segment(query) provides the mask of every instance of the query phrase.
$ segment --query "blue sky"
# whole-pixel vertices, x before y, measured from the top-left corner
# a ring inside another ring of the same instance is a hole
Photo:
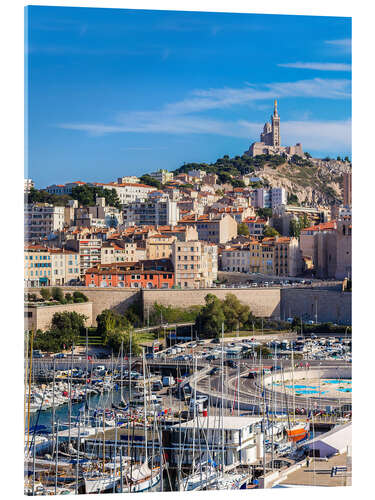
[[[227,14],[33,6],[26,9],[27,115],[28,128],[26,168],[38,187],[78,180],[108,182],[129,174],[139,175],[161,168],[174,169],[186,162],[211,162],[224,155],[241,155],[259,136],[260,130],[272,111],[274,97],[278,99],[281,119],[281,138],[283,146],[302,141],[304,149],[315,156],[351,155],[351,20],[347,18],[241,14]]]

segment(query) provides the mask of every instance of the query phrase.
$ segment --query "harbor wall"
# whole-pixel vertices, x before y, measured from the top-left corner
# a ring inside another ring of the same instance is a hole
[[[24,310],[24,324],[26,330],[33,330],[35,331],[39,329],[43,331],[47,330],[50,326],[54,313],[61,313],[67,311],[85,315],[88,318],[84,321],[86,326],[91,326],[93,318],[92,316],[93,306],[92,302],[86,302],[84,303],[80,303],[48,306],[38,305],[25,305]]]

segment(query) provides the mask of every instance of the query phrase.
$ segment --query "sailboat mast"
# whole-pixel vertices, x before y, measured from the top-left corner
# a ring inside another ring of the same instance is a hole
[[[224,450],[225,446],[224,439],[225,434],[224,429],[224,407],[223,409],[224,401],[223,403],[224,395],[224,323],[222,323],[221,348],[221,374],[222,372],[221,381],[221,423],[222,427],[221,438],[222,444],[222,474],[224,477]]]
[[[69,381],[69,395],[68,420],[69,420],[68,424],[69,428],[68,433],[68,446],[70,449],[71,439],[71,427],[72,407],[72,383],[73,363],[74,347],[74,343],[72,343],[71,360],[70,374]]]
[[[29,381],[28,402],[28,418],[27,439],[27,443],[26,450],[29,450],[29,444],[30,424],[30,411],[31,391],[32,372],[33,356],[33,342],[34,332],[32,329],[31,333],[30,348],[30,358],[29,377]]]
[[[145,355],[144,348],[142,348],[143,370],[143,374],[144,396],[144,421],[145,443],[145,461],[147,464],[148,458],[148,451],[147,430],[147,401],[146,380],[146,372]]]

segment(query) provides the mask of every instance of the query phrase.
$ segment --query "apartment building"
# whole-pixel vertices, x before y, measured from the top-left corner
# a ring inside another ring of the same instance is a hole
[[[114,189],[116,192],[119,199],[121,205],[125,205],[129,203],[140,201],[141,202],[146,200],[149,193],[156,190],[156,188],[140,183],[124,183],[120,184],[116,183],[110,183],[106,184],[102,183],[93,183],[87,185],[99,186],[105,189]]]
[[[34,188],[34,181],[31,179],[24,179],[24,193],[29,193],[30,189],[33,188]]]
[[[82,186],[86,184],[85,182],[80,181],[77,181],[73,182],[59,185],[55,184],[50,186],[48,186],[44,189],[49,193],[51,194],[62,195],[71,195],[73,187]]]
[[[222,249],[222,259],[221,263],[223,271],[259,273],[270,275],[273,275],[273,257],[274,249],[272,245],[265,241],[261,243],[259,240],[253,239],[248,243],[228,248]]]
[[[101,264],[107,264],[119,262],[137,262],[137,245],[135,242],[115,241],[107,241],[102,243],[101,252],[101,258],[100,260]]]
[[[172,247],[172,261],[175,273],[175,284],[182,288],[198,288],[210,286],[217,278],[217,246],[208,244],[201,241],[192,241],[180,242],[176,241]]]
[[[137,176],[125,176],[117,178],[117,182],[119,184],[139,184],[140,180]]]
[[[87,238],[85,239],[71,239],[67,240],[66,245],[66,249],[73,250],[78,253],[79,257],[80,276],[83,280],[87,269],[88,269],[100,263],[101,258],[101,254],[102,240],[97,238]],[[87,236],[91,236],[89,233]]]
[[[221,267],[223,271],[239,272],[246,273],[250,272],[250,252],[249,245],[241,247],[232,247],[223,249],[221,253]]]
[[[62,229],[64,225],[64,207],[58,207],[45,203],[36,203],[32,204],[25,204],[24,211],[25,239],[35,239],[42,238],[51,234],[51,233]]]
[[[296,276],[302,272],[303,266],[302,254],[299,246],[299,242],[297,238],[287,237],[278,237],[274,238],[269,238],[269,244],[274,244],[274,274],[278,276]]]
[[[137,202],[129,203],[123,207],[123,221],[124,227],[137,226],[143,226],[176,225],[179,218],[179,209],[176,202],[171,200],[165,195],[163,198],[155,200],[148,200],[144,202]]]
[[[146,239],[146,259],[170,258],[172,254],[172,249],[173,243],[177,240],[176,236],[172,235],[164,234],[156,234]]]
[[[77,253],[60,249],[53,249],[39,245],[26,245],[24,252],[24,283],[25,287],[35,287],[51,285],[53,286],[58,285],[71,284],[77,281],[80,277],[79,262],[79,257]]]
[[[179,224],[192,225],[196,227],[198,234],[198,240],[205,241],[216,244],[224,244],[237,236],[237,224],[234,218],[227,214],[210,214],[208,215],[197,216],[195,215],[185,217],[179,221]]]
[[[288,193],[284,188],[277,187],[268,189],[266,188],[257,188],[252,191],[251,194],[252,205],[257,208],[270,208],[274,209],[282,205],[286,205],[287,201]]]
[[[123,221],[122,211],[114,207],[106,206],[105,197],[97,197],[95,206],[92,206],[74,209],[74,225],[78,227],[118,227]]]
[[[168,182],[173,180],[173,173],[165,169],[160,169],[160,170],[150,173],[149,176],[160,182],[162,184],[164,184]]]
[[[172,288],[174,284],[174,274],[171,263],[168,259],[160,259],[162,260],[144,261],[139,263],[127,264],[100,264],[88,269],[85,276],[85,284],[90,287],[94,287],[145,288],[149,289],[158,288]]]
[[[263,233],[264,229],[267,224],[267,221],[263,219],[256,217],[249,217],[243,220],[243,222],[247,225],[249,232],[250,237],[258,239],[262,239],[263,237]]]

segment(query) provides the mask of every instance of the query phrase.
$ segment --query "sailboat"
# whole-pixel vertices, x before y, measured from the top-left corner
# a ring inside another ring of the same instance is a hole
[[[292,350],[291,364],[292,368],[292,380],[293,402],[293,425],[290,422],[288,418],[288,425],[286,429],[287,436],[289,441],[296,442],[300,441],[307,436],[310,429],[310,423],[308,418],[304,424],[303,422],[297,423],[295,420],[295,398],[294,375],[294,350]],[[285,391],[285,385],[284,387],[284,393]],[[286,393],[285,396],[286,399]]]

